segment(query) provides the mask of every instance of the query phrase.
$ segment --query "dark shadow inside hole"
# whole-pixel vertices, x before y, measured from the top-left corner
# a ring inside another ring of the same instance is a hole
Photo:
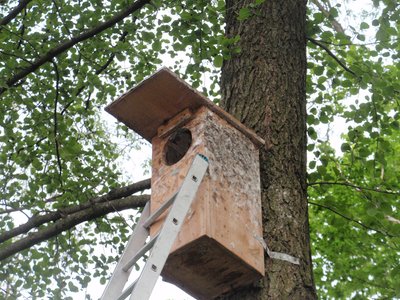
[[[164,147],[165,161],[167,165],[172,165],[176,163],[184,157],[190,146],[192,142],[192,136],[190,130],[186,128],[181,128],[172,133]]]

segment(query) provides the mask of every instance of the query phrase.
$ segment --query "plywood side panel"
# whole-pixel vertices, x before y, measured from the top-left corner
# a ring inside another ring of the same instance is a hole
[[[262,229],[261,201],[259,163],[259,156],[258,151],[254,145],[245,135],[228,124],[225,120],[220,118],[212,112],[208,112],[206,119],[205,138],[206,152],[211,162],[209,168],[210,192],[210,203],[211,227],[209,233],[211,237],[220,242],[223,246],[255,268],[264,275],[264,250],[260,240],[263,236]]]
[[[164,153],[163,153],[165,145],[168,141],[168,137],[162,138],[156,137],[153,139],[152,182],[151,211],[155,211],[162,203],[170,198],[177,192],[181,185],[194,158],[198,154],[206,154],[204,139],[205,122],[204,124],[205,113],[198,112],[192,120],[183,126],[192,132],[192,143],[186,154],[180,161],[173,165],[169,166],[165,164]],[[205,234],[208,230],[210,217],[209,210],[209,193],[210,185],[207,173],[200,186],[195,199],[173,247],[172,251]],[[151,227],[151,234],[154,235],[160,228],[165,216],[162,216],[159,221]]]

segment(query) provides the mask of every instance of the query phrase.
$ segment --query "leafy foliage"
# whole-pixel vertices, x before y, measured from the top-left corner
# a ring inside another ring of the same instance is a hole
[[[333,18],[340,20],[342,5],[350,5],[338,0],[330,9],[328,18],[320,11],[310,11],[312,21],[309,25],[309,34],[332,52],[346,67],[341,66],[327,51],[321,51],[319,44],[309,45],[309,62],[308,91],[311,101],[309,105],[308,127],[310,157],[309,168],[309,196],[315,271],[319,293],[323,298],[332,299],[352,298],[361,299],[374,297],[391,298],[399,297],[398,261],[400,230],[398,199],[400,195],[398,176],[399,166],[396,156],[400,142],[398,130],[399,110],[398,61],[399,38],[398,27],[398,5],[391,1],[374,1],[370,11],[362,11],[343,32],[332,26]],[[342,145],[330,144],[331,121],[343,122],[347,130],[342,133]]]
[[[46,0],[42,1],[25,1],[26,6],[6,23],[6,17],[20,2],[9,1],[0,7],[0,109],[0,222],[1,234],[10,231],[31,217],[83,204],[115,187],[125,185],[119,158],[144,142],[124,128],[104,121],[103,107],[118,95],[153,72],[161,65],[168,65],[218,103],[219,69],[225,61],[242,50],[235,46],[240,37],[226,38],[223,32],[225,2],[200,0],[172,1],[101,1],[95,0],[73,1]],[[399,184],[400,165],[396,155],[400,150],[399,130],[400,80],[399,56],[400,50],[399,4],[394,0],[374,0],[364,9],[351,0],[323,1],[312,0],[309,5],[307,32],[309,61],[308,65],[307,92],[309,100],[308,131],[310,224],[314,253],[315,275],[320,297],[326,299],[347,298],[362,299],[375,297],[390,298],[400,297],[400,265],[398,260],[400,239]],[[112,214],[79,225],[35,246],[2,260],[0,271],[0,294],[13,299],[25,295],[34,298],[66,299],[68,294],[85,289],[92,278],[97,277],[103,284],[110,273],[109,266],[115,261],[128,234],[126,223],[133,224],[135,219]],[[102,28],[52,57],[54,50],[111,20],[133,3],[138,3],[138,7],[110,27]],[[257,7],[265,1],[255,0],[240,11],[237,17],[242,21],[257,15]],[[332,142],[332,124],[346,123],[341,142]],[[15,241],[15,237],[2,242],[0,250]],[[47,60],[34,70],[35,63],[48,56]],[[25,76],[12,83],[12,79],[25,72]],[[38,224],[37,232],[51,224]]]

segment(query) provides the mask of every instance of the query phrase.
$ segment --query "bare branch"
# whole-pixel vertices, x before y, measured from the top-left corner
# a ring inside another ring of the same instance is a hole
[[[6,84],[11,87],[18,83],[22,79],[39,68],[44,64],[51,61],[55,57],[64,52],[75,45],[96,35],[113,26],[121,21],[131,14],[140,9],[147,4],[150,3],[150,0],[139,0],[129,5],[122,11],[109,20],[104,22],[93,28],[86,31],[81,34],[63,42],[54,48],[50,50],[45,54],[36,60],[29,66],[23,69],[7,80]],[[8,88],[0,88],[0,95],[4,93]]]
[[[57,109],[59,98],[59,89],[60,77],[57,64],[53,61],[52,61],[54,68],[54,69],[56,76],[56,85],[55,87],[56,91],[54,102],[54,107],[53,116],[54,122],[53,126],[54,130],[54,136],[55,146],[57,161],[59,172],[59,179],[61,186],[62,184],[62,178],[61,180],[62,174],[62,168],[61,157],[59,149],[60,148],[59,144],[58,135],[58,115]]]
[[[104,70],[106,70],[113,61],[116,55],[114,51],[104,64],[99,67],[95,72],[96,76],[97,75],[101,74]],[[86,87],[85,85],[81,85],[75,94],[75,97],[72,97],[72,100],[68,102],[62,110],[61,115],[65,114],[65,113],[70,106],[71,105],[72,105],[75,100]],[[129,32],[128,31],[124,31],[121,35],[119,41],[124,41]],[[86,102],[86,110],[88,107],[89,103],[89,99],[88,99],[84,102]],[[90,94],[89,97],[90,99]]]
[[[115,52],[113,52],[108,59],[105,64],[104,64],[97,70],[96,70],[95,74],[98,75],[102,73],[112,62],[115,57]],[[129,32],[128,31],[124,31],[121,35],[119,39],[119,41],[124,41]]]
[[[27,208],[10,208],[8,209],[4,209],[0,210],[0,214],[9,214],[15,212],[20,212],[25,209]],[[1,243],[1,239],[0,241]]]
[[[20,59],[24,61],[29,64],[31,64],[31,62],[23,57],[21,57],[13,53],[9,53],[2,50],[0,50],[0,54],[2,54],[6,56],[10,56],[14,57],[18,59]]]
[[[397,235],[393,235],[375,228],[370,227],[359,221],[351,218],[343,214],[336,210],[331,207],[320,204],[310,201],[308,201],[308,203],[314,205],[328,210],[334,213],[347,220],[355,223],[359,225],[365,229],[373,231],[381,234],[385,236],[392,237],[397,237]]]
[[[331,16],[330,12],[326,10],[322,4],[317,0],[312,0],[312,3],[314,3],[326,18],[329,20],[333,27],[336,32],[345,34],[345,32],[341,24]]]
[[[71,33],[69,29],[66,25],[66,23],[62,15],[58,5],[57,4],[55,0],[52,0],[52,2],[55,8],[59,18],[62,22],[63,26],[68,34],[70,37],[71,35]]]
[[[386,215],[385,218],[389,221],[393,223],[398,224],[400,225],[400,220],[388,215]]]
[[[45,215],[37,215],[32,217],[25,223],[15,228],[0,234],[0,243],[24,233],[26,233],[34,228],[49,222],[58,220],[68,215],[72,214],[88,209],[101,203],[111,201],[122,198],[127,197],[133,194],[150,188],[150,178],[145,180],[141,181],[122,188],[115,189],[104,195],[100,197],[93,198],[80,205],[75,205],[64,208],[57,211],[50,212]]]
[[[87,209],[76,212],[56,221],[52,224],[45,227],[15,242],[8,244],[0,249],[0,260],[3,260],[21,251],[29,248],[36,244],[49,239],[59,234],[64,231],[68,230],[81,223],[98,218],[114,211],[120,211],[131,208],[143,207],[148,200],[149,202],[150,196],[148,195],[141,195],[139,196],[131,196],[121,199],[97,204]]]
[[[6,16],[0,20],[0,26],[4,26],[8,24],[11,21],[27,6],[32,0],[20,0],[18,5]]]
[[[372,45],[376,45],[388,42],[392,40],[378,41],[377,41],[365,43],[355,43],[351,42],[341,43],[335,43],[328,41],[323,40],[319,39],[321,40],[315,40],[319,42],[337,47],[342,47],[355,46],[362,47]],[[400,39],[400,38],[396,38],[391,41],[399,41]]]
[[[387,190],[382,190],[374,188],[372,188],[360,186],[345,182],[324,182],[320,181],[322,182],[313,182],[308,184],[308,186],[323,185],[337,185],[344,186],[356,189],[362,191],[362,190],[366,191],[370,191],[380,193],[392,195],[400,195],[400,192],[396,192]]]
[[[22,147],[17,150],[17,154],[21,154],[19,153],[24,150],[29,150],[27,149],[32,148],[39,145],[42,141],[46,139],[48,137],[43,137],[41,138],[33,144]]]
[[[23,37],[25,33],[25,26],[24,22],[26,18],[27,14],[27,10],[25,8],[24,13],[22,19],[20,30],[20,36]],[[23,41],[21,38],[20,38],[18,42],[17,49],[20,49],[22,45]]]
[[[334,54],[327,46],[312,38],[307,36],[306,39],[325,50],[328,54],[329,55],[346,71],[352,74],[353,76],[358,77],[356,73],[350,69]]]
[[[30,46],[32,51],[29,52],[33,52],[37,58],[38,60],[40,57],[38,50],[37,51],[36,46],[31,43],[30,40],[27,39],[23,37],[24,32],[25,30],[23,25],[22,31],[21,33],[17,33],[5,27],[2,28],[10,34],[17,37],[19,40],[17,48],[18,50],[23,42]],[[28,64],[32,65],[33,63],[31,62]],[[21,67],[17,67],[17,69],[21,69]],[[26,53],[27,49],[25,52]],[[15,85],[17,85],[16,83]]]

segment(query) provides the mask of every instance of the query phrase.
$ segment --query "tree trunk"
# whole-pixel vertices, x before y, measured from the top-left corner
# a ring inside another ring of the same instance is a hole
[[[312,270],[310,249],[306,186],[306,43],[305,35],[306,17],[306,0],[268,0],[252,11],[252,15],[245,21],[238,21],[239,10],[254,1],[226,0],[226,32],[229,37],[239,35],[241,52],[223,64],[221,82],[223,99],[221,105],[250,128],[254,129],[266,142],[266,147],[260,151],[264,237],[270,250],[285,253],[300,259],[299,265],[265,256],[266,276],[259,285],[236,291],[223,299],[316,299]]]

